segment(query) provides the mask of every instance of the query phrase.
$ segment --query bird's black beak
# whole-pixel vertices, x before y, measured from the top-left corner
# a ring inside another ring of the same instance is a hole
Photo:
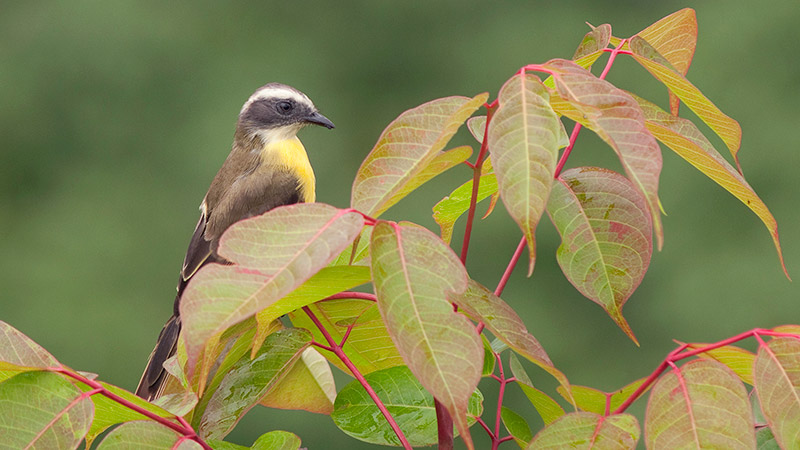
[[[327,118],[323,115],[318,112],[314,112],[304,119],[306,122],[326,127],[326,128],[331,129],[336,126]]]

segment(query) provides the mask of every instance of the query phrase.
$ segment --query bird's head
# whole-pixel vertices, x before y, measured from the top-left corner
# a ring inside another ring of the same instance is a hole
[[[313,124],[323,126],[329,129],[334,128],[334,124],[327,118],[318,112],[312,101],[300,91],[290,86],[278,83],[270,83],[256,90],[244,104],[240,113],[237,128],[251,136],[258,136],[266,143],[294,138],[297,132],[306,125]]]

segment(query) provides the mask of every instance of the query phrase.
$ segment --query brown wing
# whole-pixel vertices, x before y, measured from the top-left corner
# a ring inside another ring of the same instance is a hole
[[[190,241],[179,278],[173,316],[167,321],[159,337],[135,393],[146,400],[153,400],[161,395],[167,379],[163,363],[175,353],[181,326],[179,314],[180,299],[185,288],[192,276],[204,265],[213,262],[227,262],[216,254],[219,236],[231,225],[243,219],[261,214],[274,208],[280,206],[298,203],[302,197],[299,191],[299,184],[296,177],[283,171],[260,172],[249,175],[254,178],[235,182],[217,205],[210,212],[204,200],[200,218]]]

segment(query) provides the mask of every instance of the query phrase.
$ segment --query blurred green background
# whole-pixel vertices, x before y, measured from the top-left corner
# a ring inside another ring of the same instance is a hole
[[[162,325],[170,314],[178,270],[208,184],[227,154],[238,110],[254,89],[269,81],[282,81],[305,91],[338,127],[331,132],[317,127],[301,133],[317,173],[318,201],[346,207],[354,173],[386,124],[404,110],[434,98],[490,91],[493,99],[502,83],[522,65],[571,55],[590,24],[611,23],[616,36],[629,36],[667,14],[690,5],[697,10],[700,27],[698,48],[688,77],[725,112],[741,122],[744,132],[741,160],[746,177],[778,219],[789,273],[800,277],[798,185],[800,162],[800,60],[796,56],[800,10],[796,1],[752,2],[516,1],[489,2],[157,2],[4,2],[0,22],[0,255],[0,318],[29,335],[65,363],[132,390]],[[784,278],[768,233],[755,214],[667,149],[661,183],[666,246],[654,256],[648,275],[624,311],[642,346],[636,348],[594,304],[580,296],[562,276],[553,256],[560,241],[547,218],[538,231],[538,262],[531,280],[518,269],[503,297],[518,310],[559,367],[575,382],[610,391],[649,373],[678,341],[715,341],[752,328],[800,322],[799,288]],[[327,417],[256,408],[228,438],[247,446],[264,431],[283,428],[299,434],[309,449],[369,448],[339,433]],[[468,265],[472,277],[494,287],[521,235],[501,207],[489,218],[477,224]],[[413,220],[438,231],[430,216],[430,206],[471,175],[465,166],[442,176],[387,213],[388,218]],[[630,60],[621,56],[608,79],[666,106],[666,91]],[[588,132],[583,132],[570,165],[601,165],[620,170],[611,150]],[[536,415],[514,386],[507,402],[531,419]],[[551,388],[551,379],[531,367],[534,381]],[[488,399],[497,383],[484,383]],[[484,445],[483,433],[476,427],[473,434]]]

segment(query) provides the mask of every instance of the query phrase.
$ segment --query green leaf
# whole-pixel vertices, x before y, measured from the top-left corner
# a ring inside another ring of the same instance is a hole
[[[35,368],[44,368],[60,366],[60,362],[42,347],[6,322],[0,321],[0,361],[10,363],[16,366]]]
[[[658,248],[663,246],[663,233],[660,215],[660,205],[658,197],[658,181],[662,166],[661,151],[655,139],[646,128],[643,113],[635,100],[628,94],[604,80],[597,78],[589,72],[570,61],[554,59],[541,66],[545,70],[552,71],[560,97],[571,105],[577,112],[580,117],[576,119],[588,127],[612,147],[617,154],[629,178],[646,199],[653,222]],[[575,118],[575,114],[570,114],[569,118]]]
[[[634,416],[626,414],[613,415],[605,417],[594,413],[586,412],[575,412],[563,416],[539,432],[526,449],[565,448],[573,448],[599,450],[612,449],[635,449],[640,433],[639,424]]]
[[[451,241],[453,229],[456,221],[464,213],[469,210],[473,187],[473,180],[469,180],[457,188],[448,196],[439,201],[433,208],[433,218],[440,227],[441,231],[442,240],[448,243]],[[476,203],[494,195],[498,190],[497,180],[492,167],[490,158],[483,163],[478,189],[478,194],[476,198]]]
[[[255,442],[251,448],[253,450],[298,450],[301,445],[301,441],[299,437],[292,433],[278,430],[280,431],[273,431],[260,436]]]
[[[114,429],[101,441],[97,448],[99,450],[169,449],[182,450],[190,450],[203,449],[200,444],[192,440],[185,439],[177,432],[155,422],[149,421],[136,421],[126,423]]]
[[[254,341],[253,348],[255,352],[266,337],[268,333],[270,323],[284,315],[337,293],[345,291],[368,282],[371,278],[369,267],[359,266],[331,266],[323,268],[304,283],[293,291],[257,314],[258,329]]]
[[[533,384],[519,361],[514,354],[510,354],[509,363],[513,375],[516,379],[517,384],[537,411],[546,426],[565,414],[564,410],[556,401],[546,394],[533,386]],[[567,397],[573,403],[576,401]]]
[[[331,261],[353,241],[363,227],[363,217],[351,210],[340,210],[329,205],[310,203],[276,208],[260,216],[241,221],[231,226],[220,239],[219,254],[235,265],[210,264],[203,267],[193,278],[183,295],[180,307],[188,358],[186,372],[190,377],[195,375],[195,366],[200,361],[200,392],[215,355],[207,354],[200,360],[204,348],[214,346],[224,330],[270,306],[302,284]]]
[[[250,450],[250,447],[243,446],[220,440],[212,440],[206,439],[205,442],[214,450]]]
[[[584,411],[593,412],[597,414],[606,415],[606,407],[610,411],[614,411],[622,405],[642,384],[646,378],[642,378],[633,382],[614,392],[604,392],[597,389],[585,386],[575,385],[571,385],[571,393],[577,407]],[[560,394],[569,400],[563,387],[556,388]]]
[[[472,323],[464,316],[455,312],[447,299],[449,295],[457,295],[464,291],[468,280],[466,271],[458,258],[449,247],[436,236],[424,228],[408,225],[402,226],[386,222],[378,222],[373,232],[371,245],[372,271],[380,312],[389,333],[403,359],[420,382],[449,412],[467,447],[473,449],[466,418],[468,402],[481,377],[483,350],[481,341]]]
[[[263,406],[280,409],[301,410],[322,414],[330,414],[333,410],[333,403],[336,396],[336,390],[333,375],[326,359],[313,346],[304,350],[300,358],[289,371],[266,396],[260,403]]]
[[[437,441],[437,424],[433,398],[422,386],[406,366],[397,366],[365,375],[366,382],[373,388],[412,446],[434,445]],[[357,439],[374,444],[400,446],[399,440],[375,404],[358,381],[353,381],[342,389],[336,398],[335,409],[331,417],[339,428],[347,434]],[[470,395],[467,412],[470,425],[482,414],[482,394],[476,390]]]
[[[641,282],[649,266],[652,253],[652,224],[646,201],[632,183],[621,175],[607,169],[587,167],[568,169],[559,176],[548,204],[548,213],[563,239],[557,251],[558,262],[567,279],[585,296],[602,307],[626,334],[636,343],[636,337],[622,314],[622,307]]]
[[[547,202],[551,187],[559,149],[567,144],[567,137],[562,124],[550,106],[548,93],[536,76],[518,74],[509,79],[502,87],[498,96],[499,106],[489,123],[488,132],[488,144],[501,198],[510,214],[522,231],[527,240],[529,252],[528,275],[532,273],[535,260],[535,245],[534,232]]]
[[[505,427],[518,445],[522,448],[526,447],[533,437],[533,435],[527,422],[523,417],[512,410],[502,405],[501,410],[501,418]]]
[[[696,48],[698,29],[695,11],[690,8],[685,8],[661,19],[637,34],[651,45],[684,77],[687,73]],[[678,97],[670,91],[670,112],[677,117],[679,102]],[[629,49],[628,45],[624,46]]]
[[[698,357],[714,360],[723,364],[729,368],[738,376],[740,380],[750,385],[753,385],[753,367],[755,359],[755,354],[739,347],[733,346],[723,346],[697,354]],[[690,349],[697,349],[707,347],[709,344],[699,343],[690,343],[687,348]]]
[[[485,335],[481,334],[481,340],[483,344],[484,352],[484,360],[482,373],[482,377],[486,377],[491,375],[494,371],[496,366],[496,359],[495,354],[491,346],[491,344],[488,340]]]
[[[648,448],[755,448],[754,422],[746,390],[741,382],[730,369],[714,361],[698,359],[687,363],[660,378],[652,389],[648,403],[645,424],[646,443]]]
[[[63,377],[55,373],[35,371],[21,373],[0,383],[0,434],[3,446],[8,448],[45,449],[76,448],[83,439],[89,429],[93,414],[93,405],[91,399]]]
[[[331,266],[354,265],[363,265],[368,266],[369,264],[368,260],[364,260],[370,255],[368,251],[370,236],[372,231],[372,227],[364,227],[361,233],[356,239],[353,245],[349,246],[334,259],[330,264]],[[352,256],[354,250],[356,256]]]
[[[733,195],[754,212],[763,222],[769,231],[772,238],[785,274],[789,277],[783,258],[778,233],[778,224],[767,207],[740,173],[727,162],[700,131],[691,121],[668,114],[655,105],[641,98],[632,95],[639,104],[645,116],[647,128],[656,138]]]
[[[369,216],[377,217],[412,190],[442,171],[452,167],[454,161],[464,155],[465,150],[460,150],[455,154],[444,157],[441,151],[464,122],[470,116],[488,99],[488,94],[481,94],[471,99],[466,97],[455,96],[434,100],[404,112],[388,126],[381,135],[377,143],[360,167],[353,184],[351,199],[351,206]],[[429,167],[433,163],[436,167]]]
[[[314,314],[337,342],[341,342],[348,327],[353,324],[353,328],[343,347],[345,353],[360,372],[364,374],[386,368],[405,364],[394,345],[381,317],[376,302],[358,299],[338,299],[328,301],[315,303],[309,307]],[[326,339],[304,311],[300,310],[289,315],[294,326],[309,329],[317,342],[326,343]],[[329,352],[323,352],[323,356],[346,373],[351,373],[339,358]]]
[[[608,46],[612,30],[610,24],[604,24],[594,28],[588,33],[584,37],[581,43],[573,55],[572,60],[577,64],[587,69],[592,66],[597,59],[601,56],[603,52]]]
[[[800,440],[800,379],[800,340],[788,337],[778,337],[759,347],[754,366],[754,377],[755,387],[762,411],[776,440],[781,448],[795,448]]]
[[[210,397],[201,417],[194,417],[193,424],[201,436],[213,439],[221,439],[230,432],[242,416],[257,403],[272,389],[277,385],[311,342],[311,336],[306,330],[296,329],[286,329],[274,333],[268,336],[256,357],[251,360],[248,355],[241,358],[228,372],[215,391],[205,393]]]
[[[763,428],[759,428],[756,432],[757,450],[780,450],[780,447],[772,432],[767,426]]]
[[[463,294],[450,296],[450,300],[463,309],[465,313],[477,320],[482,321],[488,330],[513,350],[549,373],[568,389],[569,383],[565,375],[556,368],[539,342],[529,332],[521,319],[512,308],[499,297],[480,284],[473,280],[469,280],[467,289]]]
[[[718,108],[678,71],[650,44],[644,39],[638,36],[634,36],[629,43],[634,59],[638,62],[682,101],[722,139],[729,149],[741,173],[741,169],[738,158],[738,152],[741,142],[741,127],[737,121],[726,115]]]

